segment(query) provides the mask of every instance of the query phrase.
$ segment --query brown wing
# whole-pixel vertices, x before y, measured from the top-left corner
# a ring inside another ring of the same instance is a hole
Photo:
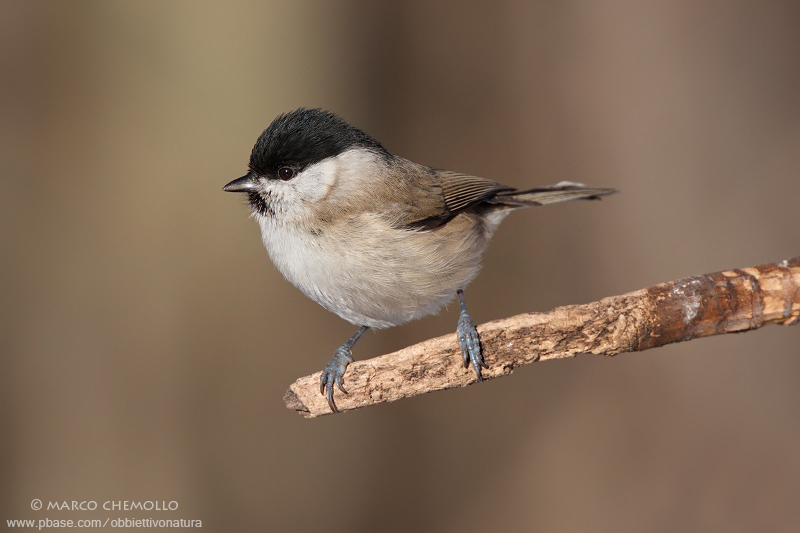
[[[439,176],[446,205],[451,212],[456,214],[500,193],[506,191],[511,191],[515,189],[484,178],[447,171],[436,171]]]
[[[501,192],[515,190],[512,188],[484,178],[443,170],[432,170],[431,178],[424,188],[422,196],[429,198],[424,204],[428,209],[417,209],[410,213],[411,217],[405,221],[407,226],[418,229],[433,229],[446,223],[458,214],[492,197]]]

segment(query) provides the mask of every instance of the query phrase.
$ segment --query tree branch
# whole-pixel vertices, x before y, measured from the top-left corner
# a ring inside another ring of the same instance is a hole
[[[713,335],[746,331],[770,324],[790,325],[800,323],[800,256],[779,263],[713,273],[660,284],[637,291],[587,304],[560,307],[545,313],[527,313],[487,323],[478,327],[485,360],[489,367],[482,375],[487,380],[510,374],[516,367],[533,362],[570,357],[583,353],[611,356],[624,352],[641,351],[668,344]],[[455,333],[421,342],[391,354],[349,364],[345,379],[346,395],[336,390],[336,403],[341,412],[434,391],[469,385],[478,381],[472,368],[464,368]],[[324,397],[319,393],[320,372],[298,379],[283,396],[287,406],[310,418],[332,413]]]

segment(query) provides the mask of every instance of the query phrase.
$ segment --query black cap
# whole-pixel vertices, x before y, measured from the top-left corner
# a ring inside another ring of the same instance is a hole
[[[251,154],[249,166],[251,172],[259,176],[269,178],[277,177],[278,168],[289,167],[299,171],[308,166],[351,149],[359,147],[373,150],[387,157],[392,157],[380,143],[362,131],[352,126],[333,113],[319,109],[300,108],[277,117],[259,137]]]

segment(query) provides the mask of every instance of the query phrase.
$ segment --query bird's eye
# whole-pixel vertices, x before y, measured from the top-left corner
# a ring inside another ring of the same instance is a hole
[[[282,180],[289,180],[295,176],[295,170],[289,167],[282,167],[278,169],[278,177]]]

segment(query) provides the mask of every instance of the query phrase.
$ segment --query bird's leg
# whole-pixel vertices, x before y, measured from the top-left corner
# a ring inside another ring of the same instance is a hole
[[[480,340],[476,329],[467,311],[462,289],[458,289],[457,293],[460,303],[461,310],[457,330],[457,334],[459,345],[461,349],[464,365],[466,368],[471,363],[476,373],[479,382],[483,381],[481,374],[481,367],[489,368],[484,362],[480,344]]]
[[[335,354],[323,370],[320,379],[320,393],[326,395],[329,406],[334,413],[338,411],[333,399],[334,383],[343,393],[348,394],[343,385],[343,377],[347,367],[353,360],[351,349],[363,334],[370,327],[366,326],[362,326],[351,338],[335,351]]]

